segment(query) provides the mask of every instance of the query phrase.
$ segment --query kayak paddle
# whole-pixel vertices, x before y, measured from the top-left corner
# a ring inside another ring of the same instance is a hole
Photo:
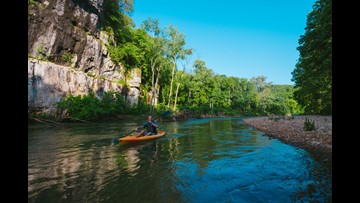
[[[111,141],[116,144],[119,143],[118,139],[122,137],[124,137],[138,130],[139,127],[137,128],[134,130],[133,130],[130,132],[122,136],[120,136],[116,138],[115,138]]]

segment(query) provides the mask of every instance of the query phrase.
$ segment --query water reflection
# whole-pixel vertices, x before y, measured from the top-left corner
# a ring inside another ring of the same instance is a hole
[[[114,153],[114,149],[108,147],[108,139],[97,139],[96,142],[90,141],[94,135],[90,134],[87,127],[81,131],[77,127],[73,128],[44,129],[36,131],[36,135],[29,131],[28,162],[28,190],[29,202],[39,202],[46,201],[57,196],[61,199],[68,199],[77,200],[80,195],[82,201],[83,197],[90,198],[85,196],[91,196],[89,193],[95,194],[104,188],[109,180],[106,174],[114,170],[116,165],[112,159]]]
[[[115,137],[113,132],[129,132],[142,123],[105,123],[95,126],[87,126],[77,125],[60,128],[29,128],[28,163],[28,196],[29,202],[207,202],[308,202],[324,202],[331,201],[331,171],[317,162],[305,151],[284,144],[275,139],[270,139],[258,131],[244,125],[239,118],[223,118],[219,119],[197,119],[184,122],[161,122],[161,129],[166,131],[167,135],[155,141],[133,144],[121,144],[115,145],[110,141]]]
[[[131,143],[121,146],[123,148],[119,148],[118,153],[119,151],[118,156],[116,160],[116,162],[119,166],[127,171],[131,176],[135,176],[137,174],[136,172],[140,167],[138,163],[139,163],[140,159],[140,150],[144,148],[145,146],[150,144],[149,142],[145,142],[145,143],[136,144]]]

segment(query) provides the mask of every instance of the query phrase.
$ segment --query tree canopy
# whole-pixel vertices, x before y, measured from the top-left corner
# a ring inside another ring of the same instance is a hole
[[[313,6],[313,10],[307,15],[307,23],[304,35],[300,36],[298,49],[300,56],[295,68],[292,73],[293,77],[292,79],[295,83],[296,90],[294,93],[294,98],[303,106],[306,113],[311,114],[332,114],[332,0],[317,0]]]

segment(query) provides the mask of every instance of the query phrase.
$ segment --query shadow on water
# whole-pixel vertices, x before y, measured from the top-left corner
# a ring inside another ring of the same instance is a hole
[[[126,122],[118,123],[114,122],[100,123],[94,126],[73,124],[66,127],[56,128],[29,128],[28,143],[28,202],[331,202],[332,197],[331,188],[332,179],[330,170],[315,160],[312,155],[303,150],[284,144],[275,139],[270,139],[261,132],[244,125],[241,118],[216,118],[211,119],[196,119],[183,122],[160,122],[161,129],[166,131],[166,135],[159,139],[151,141],[132,144],[115,144],[110,141],[115,138],[133,130],[142,122]]]

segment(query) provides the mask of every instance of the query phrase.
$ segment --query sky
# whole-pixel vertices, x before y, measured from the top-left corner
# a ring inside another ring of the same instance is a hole
[[[315,0],[224,0],[217,1],[205,0],[183,0],[179,1],[169,0],[134,0],[134,10],[130,16],[138,28],[146,18],[158,19],[160,25],[163,29],[170,24],[184,34],[186,42],[185,48],[193,48],[193,53],[187,66],[189,72],[191,72],[193,61],[199,59],[205,61],[206,67],[211,69],[217,74],[248,79],[259,76],[265,76],[267,82],[274,84],[284,84],[295,85],[291,80],[293,71],[300,55],[297,50],[299,37],[305,33],[307,14],[312,10],[312,6]]]

